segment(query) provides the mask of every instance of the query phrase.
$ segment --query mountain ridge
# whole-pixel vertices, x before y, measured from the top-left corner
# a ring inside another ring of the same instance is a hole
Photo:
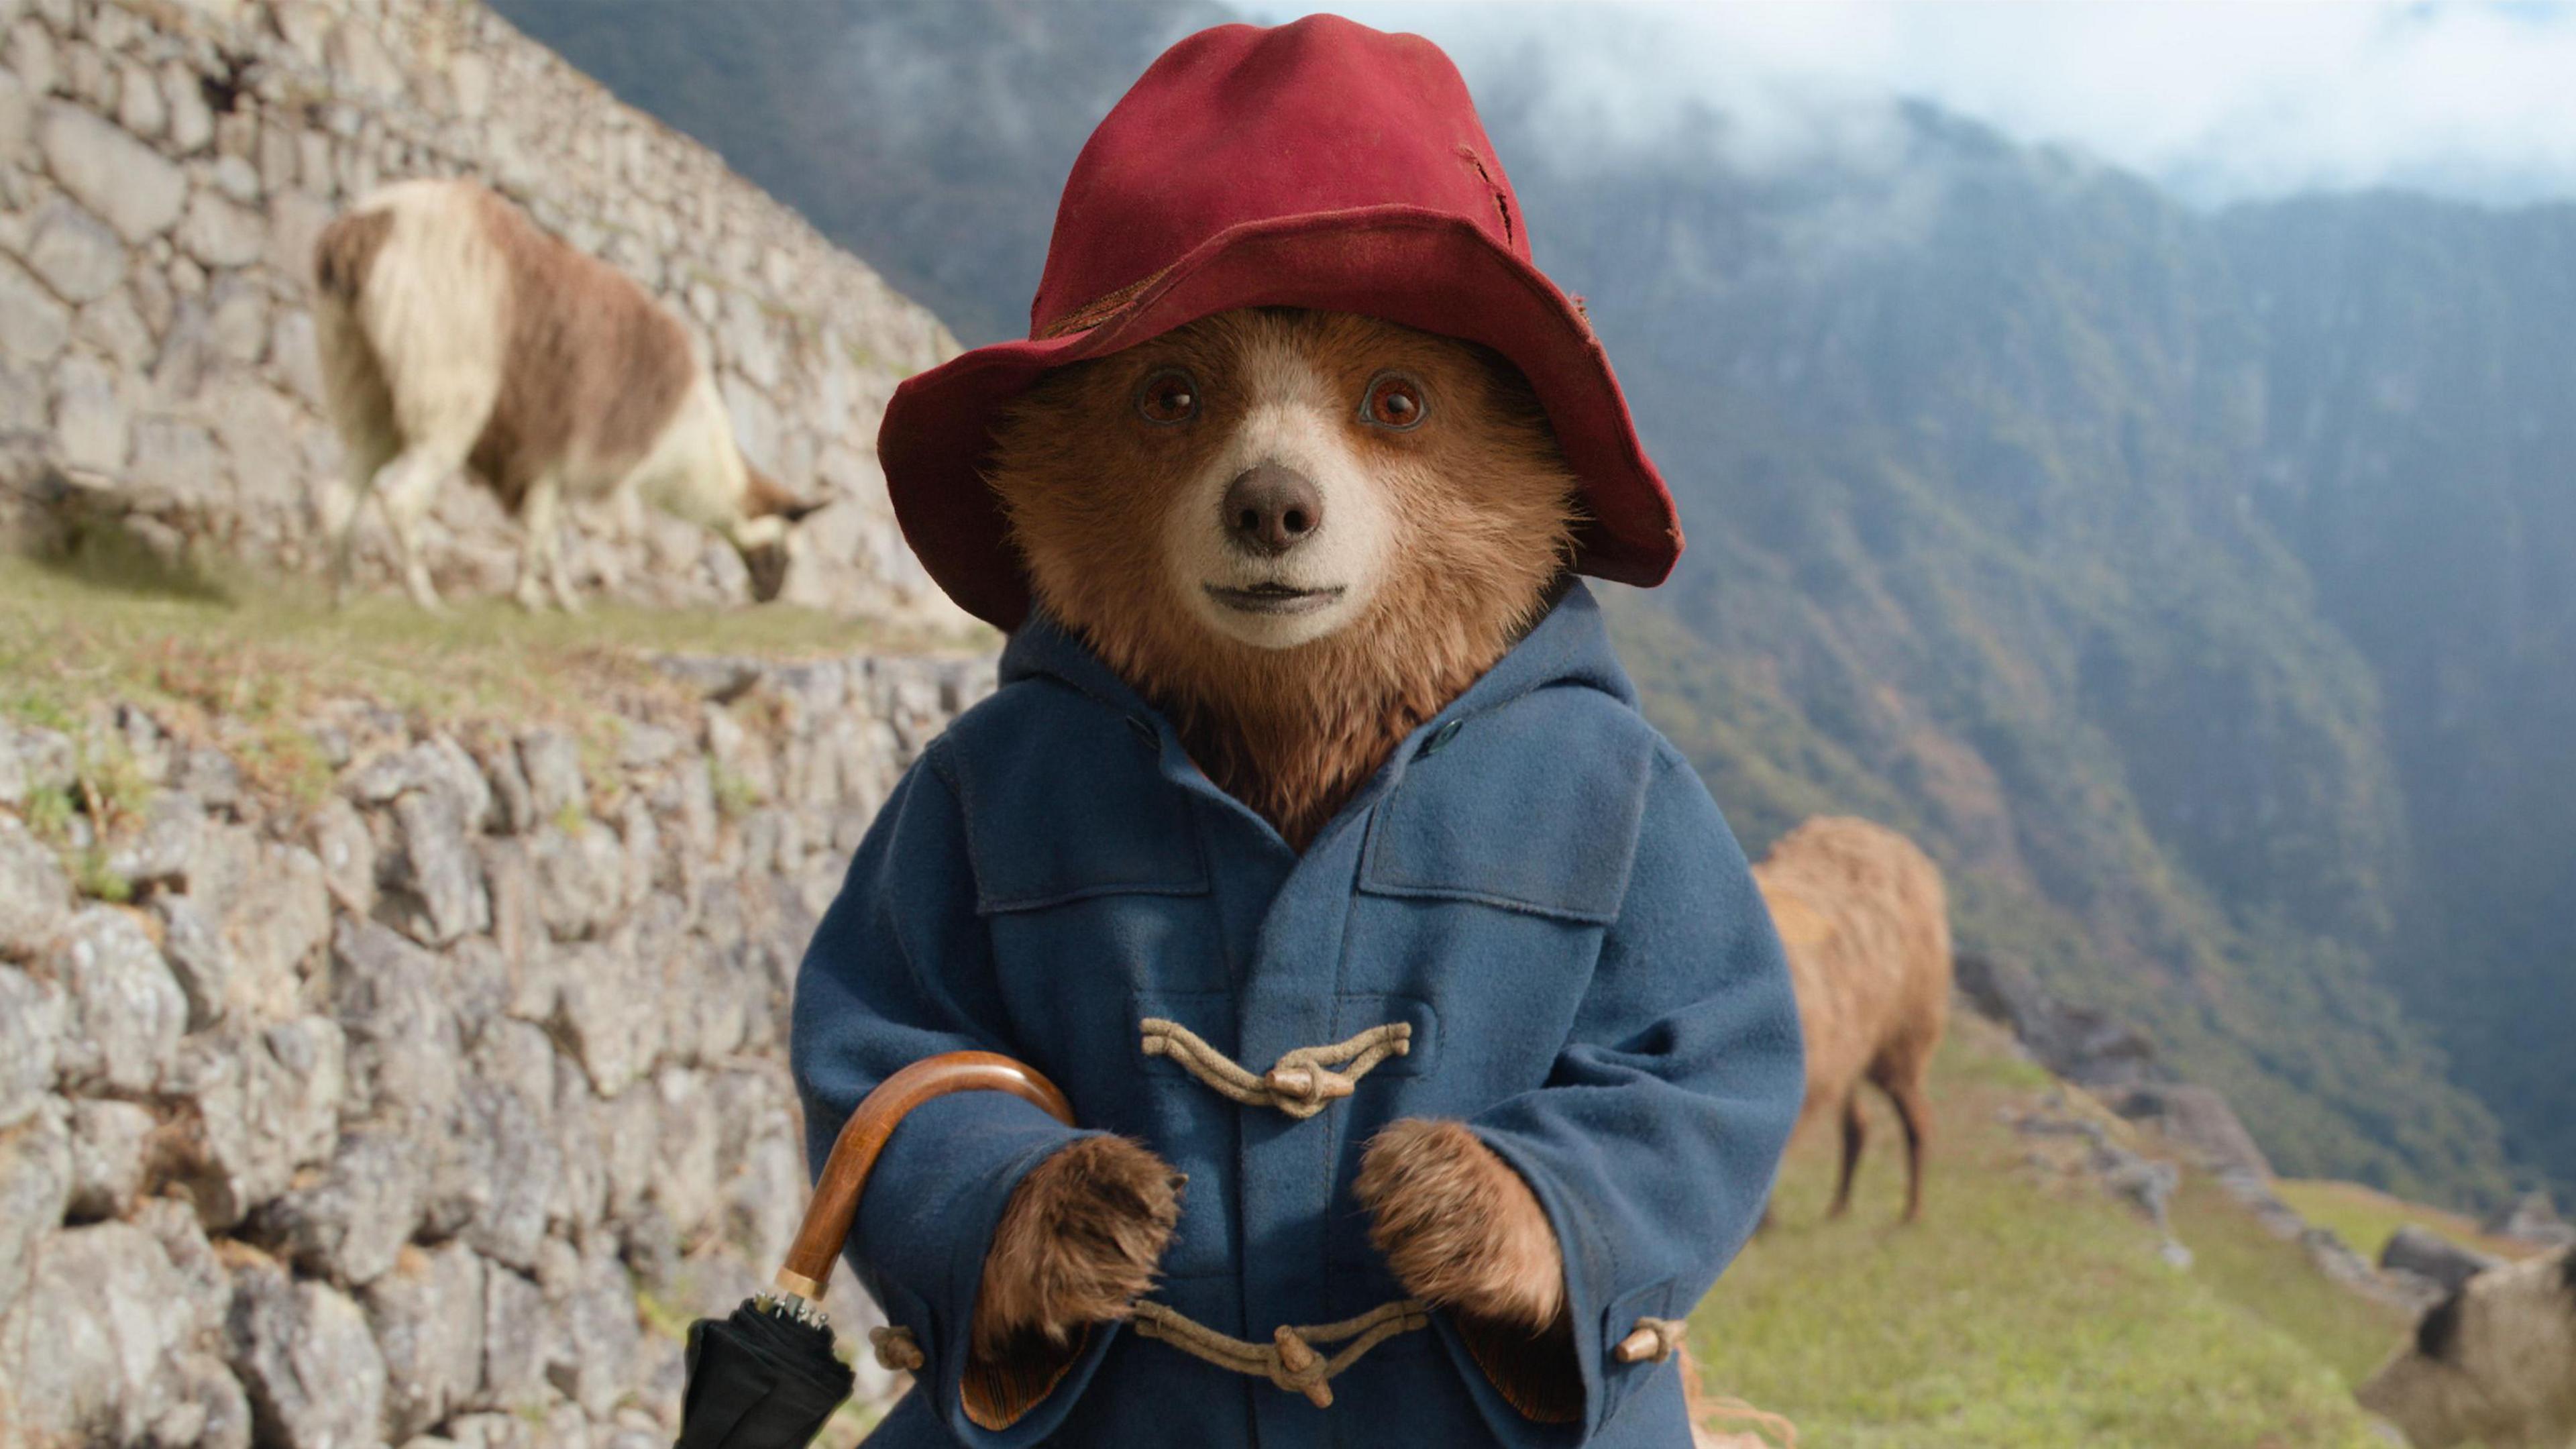
[[[1887,154],[1756,173],[1725,163],[1720,112],[1692,115],[1668,144],[1583,150],[1539,129],[1534,71],[1472,77],[1551,274],[1587,300],[1696,544],[1671,585],[1609,600],[1652,715],[1692,757],[1755,849],[1807,812],[1858,810],[1917,833],[1954,875],[1963,944],[2026,956],[2061,993],[2147,1021],[2175,1060],[2233,1097],[2286,1173],[2353,1177],[2417,1197],[2492,1201],[2520,1174],[2576,1184],[2576,1126],[2553,1120],[2548,1044],[2576,1034],[2576,996],[2552,979],[2576,953],[2576,930],[2546,909],[2576,851],[2576,772],[2546,749],[2558,721],[2576,735],[2576,600],[2576,517],[2545,486],[2576,445],[2543,404],[2576,384],[2545,338],[2576,323],[2566,280],[2576,206],[2501,211],[2395,196],[2317,198],[2194,211],[2132,175],[1914,103],[1899,107]],[[975,340],[1016,333],[1065,165],[1095,120],[1170,37],[1228,13],[1210,4],[771,5],[772,24],[811,38],[747,82],[693,60],[710,19],[665,9],[647,26],[600,0],[502,0],[505,14],[683,131],[712,95],[743,98],[712,143]],[[766,126],[767,111],[822,93],[837,119]],[[2389,558],[2414,559],[2412,610],[2378,586]]]

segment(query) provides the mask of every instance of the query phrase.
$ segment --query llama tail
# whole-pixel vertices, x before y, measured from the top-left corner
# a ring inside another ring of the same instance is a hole
[[[1798,1432],[1794,1422],[1784,1416],[1758,1408],[1738,1398],[1706,1394],[1696,1363],[1686,1347],[1677,1354],[1692,1431],[1694,1449],[1798,1449]]]

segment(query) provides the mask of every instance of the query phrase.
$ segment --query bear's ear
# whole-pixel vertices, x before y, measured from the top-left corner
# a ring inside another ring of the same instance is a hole
[[[2415,1343],[2417,1352],[2429,1361],[2446,1361],[2458,1338],[2465,1292],[2465,1287],[2452,1290],[2446,1298],[2425,1313],[2417,1325]]]
[[[2561,1280],[2570,1302],[2571,1313],[2576,1313],[2576,1244],[2562,1250],[2561,1265]]]

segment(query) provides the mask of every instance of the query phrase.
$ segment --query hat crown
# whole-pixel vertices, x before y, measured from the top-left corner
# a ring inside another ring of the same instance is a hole
[[[1405,207],[1465,220],[1524,262],[1530,257],[1518,205],[1457,69],[1437,47],[1417,35],[1383,33],[1333,15],[1316,15],[1277,28],[1227,24],[1194,34],[1168,49],[1115,106],[1082,149],[1067,180],[1032,314],[1032,338],[1075,326],[1234,227],[1289,217]]]

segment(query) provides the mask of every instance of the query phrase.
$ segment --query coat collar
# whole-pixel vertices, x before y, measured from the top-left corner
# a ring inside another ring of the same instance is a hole
[[[1637,697],[1613,651],[1600,607],[1586,586],[1576,579],[1549,612],[1485,674],[1407,738],[1316,839],[1317,846],[1393,789],[1413,759],[1457,731],[1464,721],[1545,687],[1570,686],[1598,689],[1634,709]],[[1292,859],[1296,854],[1264,819],[1218,788],[1190,759],[1168,719],[1133,690],[1070,631],[1041,611],[1033,614],[1007,644],[998,668],[1002,686],[1031,679],[1049,679],[1120,715],[1155,744],[1158,772],[1165,780],[1245,819]]]

